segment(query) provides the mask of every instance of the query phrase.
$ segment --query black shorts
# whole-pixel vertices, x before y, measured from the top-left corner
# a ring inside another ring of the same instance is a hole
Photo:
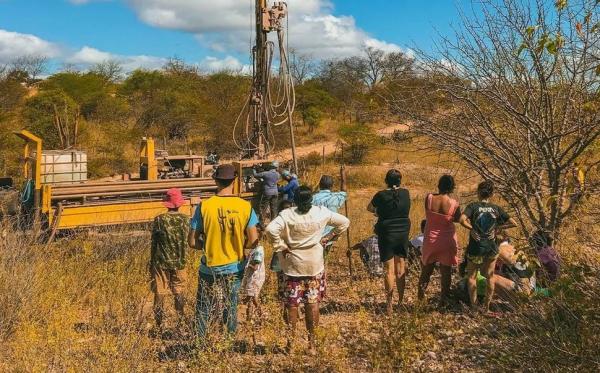
[[[380,254],[381,263],[388,261],[396,256],[404,258],[407,258],[409,245],[410,220],[407,218],[390,218],[392,219],[379,220],[376,225],[375,228],[378,238],[378,242]]]
[[[380,256],[380,259],[382,263],[394,258],[394,256],[402,257],[403,258],[407,258],[408,253],[409,239],[409,232],[387,232],[382,234],[378,234],[378,240]]]

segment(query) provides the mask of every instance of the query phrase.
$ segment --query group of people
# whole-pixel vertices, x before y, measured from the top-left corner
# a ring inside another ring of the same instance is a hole
[[[288,195],[277,206],[278,213],[266,227],[262,226],[250,202],[234,196],[233,183],[237,175],[233,165],[219,165],[213,176],[217,185],[217,194],[201,202],[190,219],[178,209],[185,203],[181,191],[175,188],[166,193],[164,204],[168,211],[156,217],[153,225],[150,263],[151,285],[154,295],[154,314],[157,327],[161,330],[163,324],[165,296],[170,292],[174,295],[176,309],[182,322],[185,302],[183,291],[186,279],[186,250],[188,246],[202,251],[195,309],[198,339],[202,341],[213,323],[224,324],[230,334],[237,330],[237,312],[240,299],[247,305],[248,317],[261,312],[259,295],[265,280],[265,254],[260,242],[262,233],[266,232],[276,251],[270,267],[278,274],[279,290],[285,320],[293,331],[298,319],[298,305],[306,304],[306,320],[312,346],[314,347],[314,332],[319,320],[318,303],[325,294],[324,249],[327,242],[334,241],[349,225],[349,219],[331,210],[339,208],[346,198],[346,192],[332,192],[333,177],[324,177],[321,183],[321,190],[314,196],[321,205],[314,204],[312,190],[304,185],[282,191]],[[260,176],[266,181],[277,181],[264,173]],[[291,181],[297,179],[290,174],[284,174]],[[291,338],[287,347],[291,349],[293,345]],[[273,172],[277,166],[271,169],[264,172]]]
[[[279,169],[279,163],[275,161],[267,166],[265,170],[257,171],[256,166],[253,170],[253,176],[260,181],[260,221],[263,225],[267,222],[272,220],[278,215],[279,207],[280,195],[282,196],[282,200],[286,201],[293,202],[294,196],[300,185],[297,175],[292,173],[288,170],[283,170],[280,174]],[[287,184],[280,187],[279,183],[283,179]]]
[[[361,250],[361,256],[374,276],[383,275],[386,297],[387,313],[393,313],[394,287],[398,295],[398,304],[402,304],[406,284],[407,260],[419,258],[421,272],[419,277],[418,298],[423,300],[432,275],[435,269],[439,267],[441,282],[440,304],[447,305],[451,299],[452,275],[457,265],[462,278],[455,288],[459,293],[459,298],[463,295],[473,309],[479,308],[479,298],[483,297],[483,311],[492,315],[490,305],[497,286],[504,295],[515,292],[547,294],[542,282],[536,283],[536,275],[542,273],[546,282],[557,279],[560,269],[560,260],[552,245],[551,237],[546,233],[540,231],[533,234],[532,245],[536,250],[535,255],[529,255],[524,251],[515,249],[506,230],[517,226],[516,222],[499,206],[489,201],[494,193],[494,184],[489,180],[479,184],[477,190],[478,200],[469,204],[462,210],[459,203],[452,195],[456,187],[454,178],[450,175],[443,175],[439,180],[437,193],[427,194],[424,202],[425,218],[421,223],[421,234],[409,241],[411,200],[408,190],[401,187],[402,175],[398,170],[390,170],[385,177],[387,188],[374,196],[367,209],[378,216],[373,235],[354,247]],[[458,254],[460,246],[456,229],[458,223],[470,232],[460,267]],[[374,259],[382,264],[383,268]]]
[[[349,219],[337,212],[346,203],[345,173],[342,169],[341,192],[333,192],[334,178],[326,175],[321,178],[318,192],[314,193],[309,187],[296,185],[288,196],[278,203],[278,165],[273,164],[270,169],[256,174],[263,182],[262,206],[269,208],[271,215],[269,224],[263,225],[249,202],[233,195],[233,182],[237,175],[232,165],[218,165],[213,176],[218,187],[216,195],[202,201],[191,218],[177,210],[185,203],[180,190],[168,190],[164,204],[169,210],[155,219],[152,234],[152,250],[150,266],[152,288],[155,294],[154,313],[157,326],[162,327],[164,300],[170,289],[174,296],[176,309],[183,320],[185,299],[183,295],[187,246],[202,250],[195,310],[198,340],[202,342],[213,324],[225,325],[229,333],[235,333],[237,326],[237,312],[240,299],[246,304],[249,321],[261,313],[259,296],[266,277],[265,250],[260,244],[263,233],[271,243],[274,251],[269,268],[277,275],[279,296],[284,320],[289,327],[287,350],[293,350],[300,305],[304,305],[306,326],[309,337],[309,351],[315,351],[315,331],[319,323],[319,304],[326,294],[327,284],[326,257],[328,249],[350,225]],[[490,202],[493,192],[493,184],[485,181],[478,186],[479,200],[468,205],[462,211],[458,202],[450,196],[456,186],[452,177],[446,174],[439,180],[438,193],[428,195],[425,201],[426,220],[422,224],[423,236],[409,241],[411,201],[409,191],[401,187],[402,175],[398,170],[390,170],[385,177],[387,188],[374,195],[367,209],[377,217],[373,236],[357,245],[370,273],[376,276],[383,276],[388,312],[393,312],[394,288],[398,294],[398,302],[402,303],[406,282],[407,258],[420,257],[422,271],[419,280],[419,299],[423,298],[434,269],[439,266],[442,281],[442,300],[449,300],[453,268],[458,264],[458,242],[454,223],[459,223],[470,231],[464,262],[465,282],[472,306],[478,305],[478,278],[483,276],[486,290],[484,306],[487,311],[496,286],[509,287],[505,282],[496,280],[498,256],[519,277],[525,259],[508,249],[513,247],[503,243],[504,230],[516,225],[513,219],[500,207]],[[525,286],[521,281],[513,288]],[[298,180],[284,173],[291,180]]]

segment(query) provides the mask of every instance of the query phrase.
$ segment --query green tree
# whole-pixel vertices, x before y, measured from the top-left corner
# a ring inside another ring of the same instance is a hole
[[[203,111],[199,97],[199,76],[194,74],[182,73],[175,71],[150,71],[136,70],[125,81],[119,92],[127,98],[132,108],[132,112],[136,122],[140,128],[150,135],[159,136],[171,139],[186,139],[190,131],[199,121],[199,115]]]
[[[79,129],[80,113],[78,104],[71,97],[60,90],[44,91],[28,100],[23,111],[23,118],[28,129],[43,139],[46,148],[58,148],[65,149],[77,144],[77,137]]]
[[[340,128],[339,133],[341,138],[347,145],[347,154],[349,162],[355,164],[361,163],[376,143],[376,135],[372,129],[369,126],[361,124],[353,124],[351,125],[345,125]]]

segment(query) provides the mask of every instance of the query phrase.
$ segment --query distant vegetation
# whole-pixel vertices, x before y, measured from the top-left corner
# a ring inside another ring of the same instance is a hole
[[[17,60],[8,66],[0,67],[0,147],[11,150],[0,155],[0,169],[14,174],[17,145],[9,133],[17,129],[26,128],[43,138],[47,149],[84,148],[90,155],[92,176],[101,176],[127,171],[135,160],[135,150],[142,136],[152,136],[159,140],[159,144],[168,143],[171,149],[182,152],[192,150],[200,152],[216,149],[225,156],[236,156],[238,152],[232,138],[233,125],[244,102],[251,83],[250,77],[235,71],[225,71],[207,74],[177,59],[170,60],[160,71],[139,70],[123,74],[120,64],[109,61],[92,67],[86,71],[73,71],[68,67],[43,79],[38,78],[46,66],[43,59],[31,57]],[[294,54],[292,70],[297,89],[296,124],[310,135],[326,119],[349,123],[365,123],[386,119],[389,115],[381,98],[381,91],[384,86],[401,78],[416,77],[412,60],[402,53],[389,53],[367,48],[362,56],[318,62],[308,56]],[[287,145],[287,128],[278,127],[277,131],[279,148]]]

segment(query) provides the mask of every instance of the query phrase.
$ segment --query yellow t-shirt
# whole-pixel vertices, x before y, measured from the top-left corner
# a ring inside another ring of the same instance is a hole
[[[202,202],[192,221],[192,228],[201,231],[205,237],[205,246],[204,251],[208,268],[242,262],[244,258],[243,250],[246,238],[245,233],[247,227],[256,225],[257,220],[250,203],[240,198],[231,196],[214,196]]]

